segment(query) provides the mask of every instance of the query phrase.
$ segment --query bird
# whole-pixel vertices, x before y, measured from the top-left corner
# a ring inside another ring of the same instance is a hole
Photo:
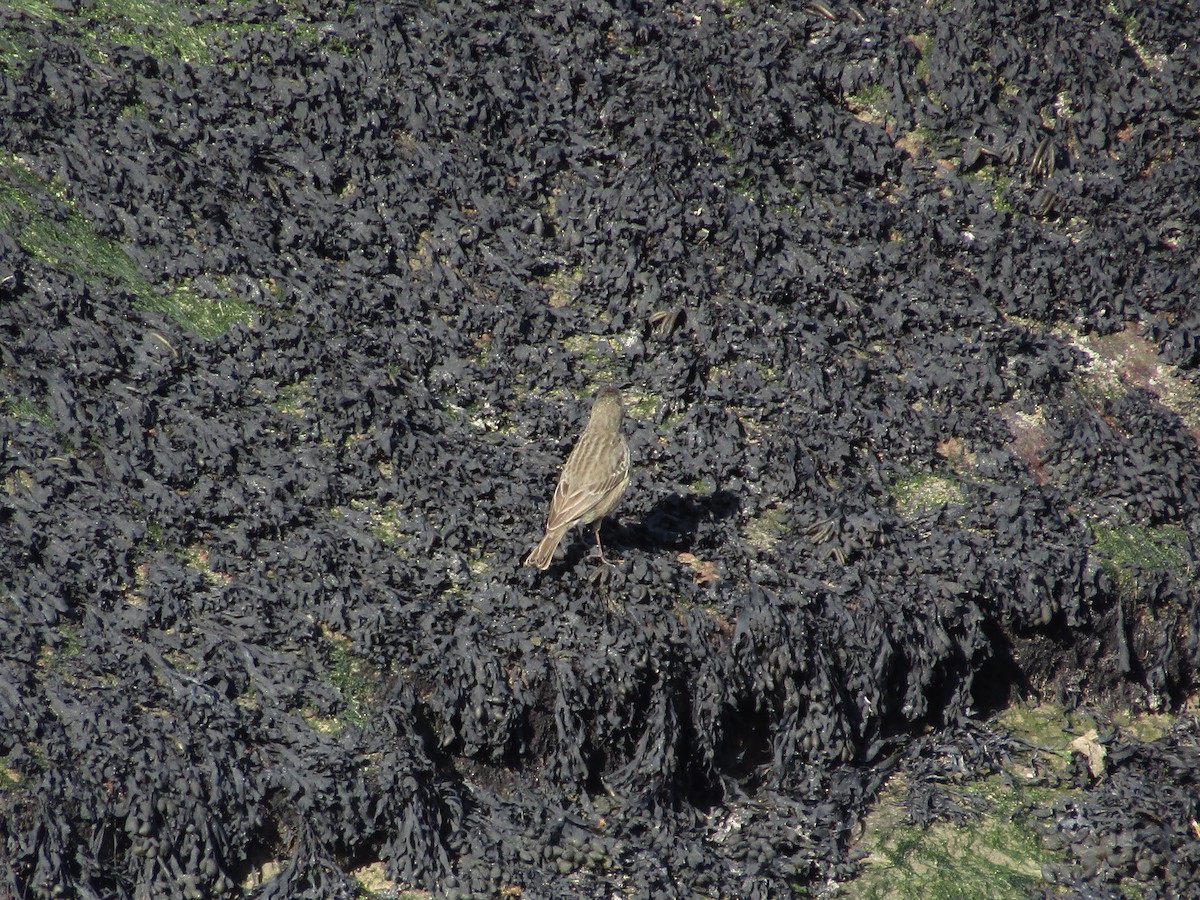
[[[524,565],[546,570],[564,534],[576,523],[592,524],[601,561],[607,563],[600,539],[600,522],[618,503],[628,483],[630,475],[630,450],[621,430],[624,414],[621,391],[612,387],[603,387],[596,394],[587,424],[565,463],[549,507],[544,535],[525,560]]]

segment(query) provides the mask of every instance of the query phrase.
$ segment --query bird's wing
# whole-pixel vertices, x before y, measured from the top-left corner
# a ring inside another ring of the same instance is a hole
[[[579,467],[572,465],[573,459],[569,458],[561,476],[550,505],[546,527],[547,531],[565,527],[587,516],[590,511],[628,476],[628,451],[623,442],[614,442],[604,455],[611,463],[604,468],[604,477],[594,480],[584,477],[592,473],[579,471]]]

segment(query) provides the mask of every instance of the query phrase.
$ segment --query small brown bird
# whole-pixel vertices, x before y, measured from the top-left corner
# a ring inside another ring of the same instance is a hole
[[[624,412],[621,393],[616,388],[604,387],[597,392],[587,425],[566,461],[550,505],[544,536],[525,560],[525,565],[547,569],[564,533],[577,523],[592,524],[601,560],[606,562],[599,534],[602,518],[614,508],[628,484],[630,473],[630,452],[621,430]]]

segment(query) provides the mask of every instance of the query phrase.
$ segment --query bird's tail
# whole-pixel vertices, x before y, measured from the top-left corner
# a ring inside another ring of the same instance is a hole
[[[524,565],[544,570],[548,567],[565,532],[565,529],[548,531],[524,561]]]

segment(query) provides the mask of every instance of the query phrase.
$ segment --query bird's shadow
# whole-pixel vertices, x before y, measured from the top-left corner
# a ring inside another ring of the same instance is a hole
[[[674,493],[659,500],[640,521],[620,522],[611,518],[605,522],[604,535],[617,547],[628,547],[650,552],[663,550],[686,551],[694,549],[701,526],[707,522],[715,522],[736,516],[743,505],[739,495],[727,490],[717,490],[707,495]]]

